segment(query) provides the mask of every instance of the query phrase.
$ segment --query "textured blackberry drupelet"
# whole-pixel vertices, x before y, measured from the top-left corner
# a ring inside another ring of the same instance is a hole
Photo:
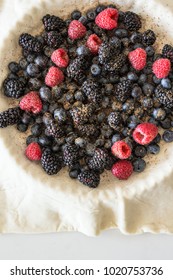
[[[154,44],[156,40],[156,36],[154,32],[153,31],[149,29],[150,30],[145,31],[142,35],[142,43],[145,45],[150,46],[148,45],[152,45]]]
[[[164,105],[164,107],[169,108],[169,109],[173,108],[173,91],[168,89],[163,88],[160,84],[159,87],[158,85],[155,91],[155,95],[157,99],[158,99],[160,103]]]
[[[16,108],[10,108],[7,110],[0,113],[0,128],[2,128],[7,127],[7,126],[16,124],[20,121],[21,117],[21,112],[22,112],[19,107],[14,107]]]
[[[166,44],[163,48],[162,50],[162,54],[164,58],[166,58],[170,59],[170,60],[173,64],[173,47],[170,45]]]
[[[120,113],[118,112],[111,112],[108,117],[108,122],[109,126],[115,130],[118,130],[120,127],[122,123],[122,118]]]
[[[106,159],[105,165],[105,169],[107,170],[111,170],[111,169],[113,165],[116,161],[115,157],[108,155]]]
[[[78,125],[76,128],[78,129],[80,135],[83,136],[90,136],[94,135],[97,131],[97,129],[95,125],[93,124],[86,124],[82,125]]]
[[[127,11],[125,14],[124,19],[124,23],[127,29],[129,29],[131,31],[135,31],[139,30],[142,26],[142,24],[139,16],[133,12]]]
[[[47,45],[54,49],[58,48],[63,42],[63,39],[60,33],[56,31],[51,31],[44,34],[46,35],[44,37]]]
[[[46,31],[59,31],[61,30],[66,26],[65,21],[64,21],[60,18],[56,16],[48,14],[46,15],[42,18],[42,21],[44,25]]]
[[[24,93],[25,87],[22,81],[21,81],[17,79],[12,78],[10,78],[5,79],[5,80],[3,84],[4,90],[4,94],[8,97],[14,98],[18,98],[22,96]]]
[[[79,155],[78,149],[76,145],[70,144],[66,144],[63,149],[63,158],[64,164],[71,167],[75,165],[77,163]]]
[[[46,129],[49,135],[55,138],[59,138],[63,136],[64,134],[64,132],[59,125],[59,124],[54,121],[52,121],[47,125]]]
[[[86,123],[91,116],[93,112],[94,108],[93,106],[89,104],[85,105],[81,104],[83,105],[80,107],[74,107],[70,112],[71,115],[74,123],[75,125],[82,124]]]
[[[93,156],[92,159],[89,160],[88,164],[89,168],[96,171],[100,171],[104,170],[104,169],[106,165],[106,158],[108,157],[108,153],[105,151],[99,148],[98,147],[95,151]]]
[[[98,174],[91,170],[84,170],[86,171],[82,171],[78,176],[78,180],[85,185],[92,188],[96,188],[99,184],[100,180],[100,178],[99,174]]]
[[[115,72],[121,71],[120,70],[124,65],[126,61],[126,56],[123,54],[119,54],[115,59],[108,62],[104,65],[104,69],[108,71],[112,72],[116,71]]]
[[[99,88],[99,84],[91,79],[87,79],[82,85],[81,89],[90,102],[97,103],[101,102],[102,98],[101,92],[100,92]]]
[[[67,76],[70,78],[75,80],[76,81],[84,80],[86,76],[85,72],[84,74],[84,70],[86,67],[87,63],[85,58],[83,57],[85,56],[78,56],[78,57],[71,61],[68,67],[67,68]]]
[[[118,83],[115,88],[115,96],[117,100],[121,102],[125,102],[128,97],[130,96],[132,88],[132,84],[131,84],[130,80],[126,79],[127,80],[123,80],[123,81]]]
[[[44,170],[48,175],[52,175],[56,174],[60,171],[61,167],[61,163],[59,159],[51,150],[47,148],[43,151],[41,159],[41,163],[42,167]]]
[[[113,58],[114,56],[119,54],[120,52],[119,48],[117,48],[115,47],[117,46],[112,43],[107,42],[103,42],[100,47],[98,53],[99,62],[102,64],[106,63],[107,62]]]
[[[40,53],[42,51],[43,47],[42,43],[34,37],[31,35],[27,33],[24,33],[20,35],[19,41],[19,45],[25,50],[29,52],[33,52]]]

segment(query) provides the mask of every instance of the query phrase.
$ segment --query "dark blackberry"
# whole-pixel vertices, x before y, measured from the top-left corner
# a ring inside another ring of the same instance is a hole
[[[99,174],[98,174],[91,170],[85,170],[81,172],[78,176],[78,180],[85,185],[92,188],[96,188],[99,184],[100,180],[100,178]]]
[[[63,130],[62,129],[59,125],[59,124],[54,121],[52,121],[47,125],[46,129],[49,135],[55,138],[59,138],[63,136],[64,134]]]
[[[45,172],[49,175],[53,175],[58,173],[59,172],[61,168],[61,164],[58,158],[51,150],[47,148],[47,149],[44,150],[42,154],[41,161],[42,168],[43,168]]]
[[[115,157],[108,155],[106,159],[105,165],[105,169],[107,170],[111,170],[111,169],[113,165],[116,161]]]
[[[173,47],[170,45],[166,44],[166,46],[165,44],[162,50],[162,53],[163,57],[170,59],[170,60],[173,64]]]
[[[117,55],[115,59],[108,62],[104,65],[105,70],[112,72],[113,71],[117,72],[120,71],[120,70],[125,63],[126,61],[126,56],[124,54],[120,54],[118,55]]]
[[[63,151],[63,158],[64,164],[71,167],[75,165],[77,163],[79,155],[78,149],[76,145],[70,144],[66,144],[65,146],[64,144]]]
[[[58,48],[63,42],[63,39],[61,35],[58,31],[52,31],[45,33],[45,40],[48,46],[54,49]]]
[[[132,87],[131,81],[127,79],[124,80],[118,83],[115,87],[115,96],[117,100],[121,102],[125,102],[128,97],[129,97],[131,93]]]
[[[156,36],[154,32],[153,31],[149,29],[150,30],[145,31],[142,35],[142,43],[145,45],[149,46],[154,44],[156,40]]]
[[[93,106],[91,105],[83,105],[80,107],[73,107],[73,108],[70,112],[71,115],[73,119],[73,122],[76,124],[74,125],[82,124],[86,123],[91,116],[93,111]]]
[[[139,16],[133,12],[127,11],[124,16],[124,23],[127,29],[129,29],[131,31],[135,31],[139,30],[142,26],[142,24]]]
[[[155,91],[155,95],[157,99],[158,99],[160,103],[164,105],[164,107],[169,108],[169,109],[173,107],[173,91],[168,89],[163,88],[160,84],[159,87],[158,85]]]
[[[93,124],[86,124],[82,125],[78,125],[76,128],[78,129],[80,135],[83,136],[90,136],[94,135],[97,131],[97,129],[95,125]]]
[[[10,108],[7,110],[0,113],[0,128],[2,128],[6,127],[10,125],[13,125],[19,122],[21,118],[21,111],[19,107],[14,107],[16,108]]]
[[[60,18],[56,16],[47,14],[48,15],[45,15],[42,19],[42,21],[44,25],[46,31],[59,31],[65,27],[66,25],[64,21]]]
[[[86,60],[83,55],[79,56],[73,60],[71,62],[67,68],[67,76],[71,79],[73,79],[78,82],[79,81],[83,79],[85,79],[86,75],[84,72],[84,70],[86,66],[87,62],[86,64]]]
[[[22,82],[17,79],[8,79],[8,78],[4,81],[3,85],[4,89],[4,93],[7,97],[16,98],[17,98],[21,97],[24,93],[25,89],[23,82]]]
[[[120,53],[120,51],[119,46],[117,49],[116,47],[116,43],[115,46],[112,42],[112,44],[108,42],[103,42],[99,48],[98,54],[99,60],[100,63],[103,64],[107,62],[111,59],[116,55]]]
[[[122,122],[122,118],[120,113],[118,112],[113,112],[109,114],[108,118],[108,122],[109,126],[115,130],[119,130],[120,127]]]
[[[34,37],[31,35],[27,33],[24,33],[20,35],[19,41],[19,45],[25,50],[29,52],[33,52],[40,53],[42,51],[43,47],[42,43]]]
[[[101,102],[102,98],[102,96],[99,89],[99,84],[91,79],[88,79],[83,83],[81,88],[84,93],[90,102],[96,103]]]
[[[88,165],[90,169],[97,171],[101,171],[105,168],[106,164],[106,160],[108,155],[107,152],[99,148],[97,148],[94,153],[93,157],[89,160]]]

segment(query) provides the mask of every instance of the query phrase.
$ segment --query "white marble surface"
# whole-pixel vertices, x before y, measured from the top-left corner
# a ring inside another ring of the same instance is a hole
[[[79,233],[65,233],[33,235],[10,234],[4,235],[0,234],[0,259],[173,259],[173,236],[161,234],[157,235],[149,234],[127,236],[122,234],[117,230],[111,230],[103,233],[99,236],[94,238],[85,236]],[[7,11],[11,8],[10,4],[10,0],[2,0],[0,3],[0,10],[2,9]],[[158,0],[158,2],[162,2],[164,5],[168,5],[173,10],[173,0]],[[26,1],[29,7],[29,1],[25,0],[21,0],[21,4]],[[144,0],[141,0],[141,5],[142,3]]]

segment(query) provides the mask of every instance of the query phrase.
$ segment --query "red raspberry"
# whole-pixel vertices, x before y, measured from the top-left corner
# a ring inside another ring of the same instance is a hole
[[[93,34],[89,36],[86,44],[87,46],[93,54],[97,54],[100,46],[102,42],[102,40],[95,34]]]
[[[127,160],[119,160],[119,161],[115,163],[112,167],[112,174],[116,177],[121,180],[125,180],[129,178],[133,172],[133,167],[131,162]]]
[[[161,59],[156,60],[153,64],[152,70],[153,68],[153,73],[155,74],[158,79],[159,79],[167,77],[171,69],[171,63],[169,59],[165,58],[161,58]]]
[[[142,70],[146,65],[146,61],[147,55],[145,50],[141,48],[138,48],[133,51],[131,51],[128,55],[129,60],[131,63],[134,69],[138,70]]]
[[[104,29],[111,30],[117,27],[118,15],[118,10],[113,8],[108,8],[104,10],[97,15],[95,19],[95,23],[101,28]]]
[[[130,157],[131,153],[131,149],[129,145],[125,142],[121,140],[116,142],[115,142],[111,148],[112,154],[120,159],[126,159]]]
[[[40,160],[42,155],[42,151],[38,143],[34,142],[33,142],[31,143],[27,146],[27,147],[25,151],[25,154],[27,158],[33,161],[38,161]]]
[[[61,68],[62,67],[66,68],[67,67],[69,62],[69,58],[67,53],[66,50],[65,50],[61,48],[60,48],[56,50],[52,53],[51,58],[51,60],[59,67]]]
[[[62,71],[56,67],[52,66],[53,67],[50,67],[48,72],[45,78],[45,84],[48,86],[53,87],[60,84],[64,79],[64,75]]]
[[[158,128],[155,124],[149,123],[142,123],[138,125],[133,132],[133,137],[136,142],[142,145],[144,145],[148,144],[153,141],[156,136],[157,136],[158,132]]]
[[[84,36],[86,32],[86,28],[82,23],[77,20],[73,20],[69,25],[68,32],[68,36],[71,37],[69,38],[73,40],[78,39],[84,37]]]
[[[42,102],[38,94],[38,92],[32,91],[28,93],[21,99],[21,100],[19,104],[20,108],[23,110],[34,113],[35,114],[39,113],[42,109]]]

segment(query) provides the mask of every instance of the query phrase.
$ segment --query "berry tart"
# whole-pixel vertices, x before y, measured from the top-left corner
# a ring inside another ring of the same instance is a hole
[[[173,223],[171,217],[173,201],[173,193],[171,181],[173,166],[172,144],[173,140],[173,72],[172,68],[173,58],[173,46],[169,32],[165,27],[171,21],[172,15],[169,10],[157,4],[156,15],[161,16],[153,19],[151,11],[156,6],[154,0],[142,8],[139,1],[118,1],[107,3],[84,1],[71,10],[67,0],[59,3],[55,1],[46,1],[41,5],[32,0],[34,7],[22,18],[17,15],[20,21],[5,39],[5,30],[2,35],[4,40],[1,51],[0,66],[1,93],[0,98],[0,167],[3,171],[0,181],[5,192],[0,195],[0,200],[3,206],[1,232],[33,232],[71,230],[78,230],[90,235],[98,234],[103,229],[118,227],[123,233],[139,233],[144,231],[159,232],[173,232]],[[22,7],[26,12],[26,6],[19,3]]]

